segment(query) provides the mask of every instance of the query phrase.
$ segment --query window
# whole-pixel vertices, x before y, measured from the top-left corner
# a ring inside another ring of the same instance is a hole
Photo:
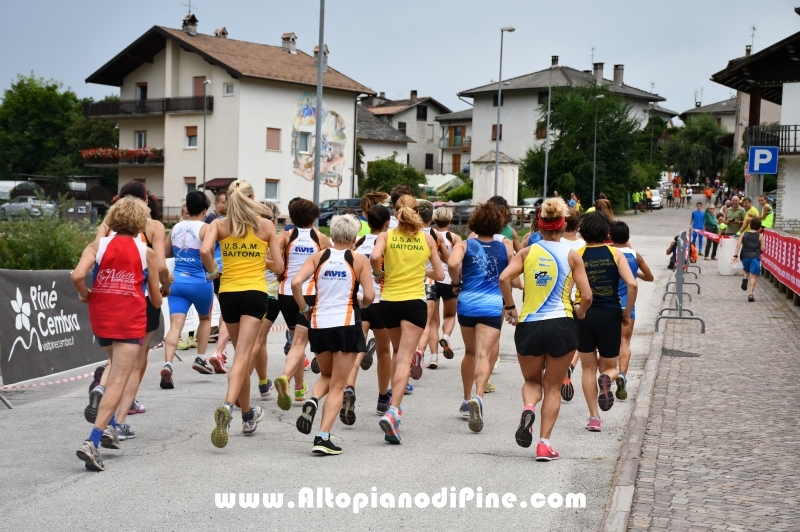
[[[429,153],[425,155],[425,169],[433,169],[434,163],[434,154]]]
[[[230,96],[234,95],[234,84],[232,83],[225,83],[223,86],[223,95],[226,96]]]
[[[185,185],[184,188],[184,195],[187,195],[192,192],[196,191],[196,177],[185,177],[184,180]]]
[[[186,140],[186,148],[197,148],[197,130],[198,130],[197,126],[188,126],[185,128]]]
[[[135,131],[134,134],[135,135],[134,140],[134,148],[140,149],[146,147],[147,143],[146,139],[147,133],[146,131]]]
[[[146,100],[147,98],[147,83],[137,83],[136,88],[136,100]]]
[[[265,183],[265,199],[270,200],[279,200],[278,193],[278,185],[279,181],[277,180],[267,179]]]
[[[498,103],[498,96],[496,93],[493,97],[493,106],[496,107],[497,107]],[[500,100],[501,104],[499,105],[503,106],[504,104],[505,94],[502,94]]]
[[[434,140],[434,125],[432,124],[427,124],[426,131],[426,138],[429,142]]]
[[[310,144],[311,134],[307,132],[300,132],[298,140],[298,151],[301,153],[310,153]]]
[[[398,131],[405,135],[406,133],[406,126],[407,126],[406,122],[398,122],[397,127]]]
[[[536,133],[535,137],[537,138],[535,139],[545,139],[546,137],[547,129],[546,122],[544,121],[539,121],[537,124]]]
[[[492,127],[492,135],[491,140],[497,140],[497,124],[493,124]],[[500,124],[499,133],[499,140],[502,140],[502,136],[503,128],[502,124]]]
[[[407,154],[406,160],[406,164],[409,165],[410,165],[410,154]]]
[[[427,121],[427,106],[423,105],[418,105],[416,109],[417,109],[417,121]]]
[[[267,128],[267,134],[266,149],[273,151],[280,151],[280,138],[281,130],[276,128]]]

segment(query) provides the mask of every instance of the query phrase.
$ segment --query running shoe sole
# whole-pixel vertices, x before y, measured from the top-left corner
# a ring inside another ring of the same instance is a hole
[[[449,342],[445,339],[440,339],[439,344],[443,349],[443,353],[445,358],[447,359],[451,359],[454,357],[454,353],[450,346],[449,347]]]
[[[373,358],[376,348],[376,342],[374,338],[373,338],[368,341],[367,346],[367,350],[363,359],[360,365],[363,371],[369,370],[373,363]]]
[[[215,373],[219,374],[223,374],[227,373],[226,369],[218,357],[214,356],[209,359],[209,363],[212,367]]]
[[[395,430],[391,421],[386,416],[379,421],[380,428],[384,431],[385,435],[384,439],[388,442],[394,444],[401,444],[401,437],[398,431]]]
[[[217,408],[214,414],[215,425],[216,425],[211,434],[211,441],[214,446],[218,448],[224,448],[228,442],[228,432],[230,420],[230,411],[224,406]]]
[[[316,445],[312,447],[312,453],[320,455],[338,455],[342,454],[342,449],[336,450],[323,445]]]
[[[609,376],[605,374],[601,374],[598,378],[599,395],[598,396],[598,405],[601,411],[607,411],[611,409],[614,403],[614,395],[611,391],[611,380]]]
[[[574,396],[574,387],[569,376],[563,380],[561,391],[561,396],[564,401],[571,401]]]
[[[296,424],[297,430],[302,433],[307,435],[310,434],[313,424],[314,419],[318,406],[314,401],[308,400],[302,405],[302,413],[298,418]]]
[[[423,373],[422,363],[423,361],[423,355],[415,352],[410,369],[410,376],[415,380],[419,380]]]
[[[626,384],[623,377],[617,377],[616,381],[616,390],[615,395],[617,399],[622,400],[627,399],[628,395],[626,388]]]
[[[535,412],[531,410],[524,410],[521,418],[520,425],[515,434],[515,438],[518,445],[524,448],[528,448],[532,445],[533,437],[530,430],[535,420]]]
[[[321,371],[316,357],[316,355],[312,361],[311,360],[310,367],[311,371],[315,374],[319,374]]]
[[[76,456],[80,459],[85,462],[85,468],[92,471],[101,472],[105,470],[104,465],[102,461],[98,455],[87,452],[82,448],[76,451]]]
[[[355,404],[355,394],[345,392],[343,398],[343,403],[339,415],[341,422],[346,425],[351,426],[355,424],[356,420],[356,416],[354,404]]]
[[[195,362],[192,367],[194,370],[201,374],[210,374],[214,372],[204,365],[199,363],[200,362]]]
[[[290,410],[292,403],[292,397],[289,392],[289,384],[287,376],[281,376],[274,380],[274,386],[278,393],[277,404],[283,410]]]
[[[547,462],[557,460],[559,459],[559,456],[544,456],[546,455],[540,456],[538,454],[535,460],[541,462]]]
[[[428,363],[427,368],[432,369],[437,369],[438,367],[438,362],[434,360],[432,360]]]
[[[161,378],[160,387],[163,389],[174,389],[174,385],[172,381],[172,373],[169,369],[165,368],[161,370]]]
[[[469,414],[469,418],[468,425],[471,431],[478,433],[482,431],[484,424],[481,411],[481,405],[477,399],[473,399],[468,402]]]
[[[85,409],[84,414],[85,418],[89,423],[93,424],[96,420],[98,414],[99,408],[102,398],[104,394],[100,392],[95,389],[91,391],[90,396],[90,401],[89,405]]]
[[[112,437],[108,436],[105,430],[101,438],[101,447],[109,449],[119,450],[121,447],[119,443],[119,437]]]

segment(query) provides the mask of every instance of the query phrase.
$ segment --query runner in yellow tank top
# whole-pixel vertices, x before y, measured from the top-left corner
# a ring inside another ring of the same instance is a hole
[[[398,229],[390,229],[386,234],[385,240],[384,263],[385,274],[382,301],[406,301],[418,299],[424,300],[425,296],[424,280],[427,263],[431,255],[429,246],[425,235],[421,231],[409,236]]]
[[[225,403],[214,412],[215,426],[211,435],[212,444],[219,448],[226,447],[233,403],[238,399],[242,411],[243,433],[249,436],[256,431],[257,423],[263,419],[264,411],[260,406],[250,407],[250,379],[252,352],[261,323],[267,312],[267,290],[265,278],[266,260],[270,259],[276,274],[283,273],[284,265],[277,239],[277,233],[272,222],[261,217],[267,209],[253,200],[254,193],[251,185],[245,180],[236,180],[230,186],[228,193],[228,211],[226,219],[215,219],[206,232],[201,250],[201,257],[209,279],[218,278],[219,272],[214,257],[215,243],[220,242],[223,266],[225,273],[221,281],[219,300],[222,319],[226,323],[235,351],[234,361],[229,374]]]

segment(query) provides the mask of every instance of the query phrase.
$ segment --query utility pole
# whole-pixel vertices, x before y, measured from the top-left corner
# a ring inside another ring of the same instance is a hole
[[[317,74],[317,90],[315,116],[315,139],[313,200],[315,204],[319,204],[319,190],[321,179],[321,147],[322,125],[323,74],[324,44],[324,20],[325,0],[320,0],[319,39],[317,62],[318,73]],[[319,221],[315,221],[316,226]]]
[[[499,143],[501,135],[501,118],[502,96],[502,70],[503,42],[504,32],[514,32],[516,28],[508,26],[500,29],[501,33],[500,62],[499,70],[497,112],[497,121],[495,135],[496,146],[495,153],[494,191],[494,196],[498,196],[499,166]]]
[[[544,178],[543,197],[547,199],[547,195],[549,152],[550,124],[551,102],[552,81],[553,71],[553,65],[551,60],[551,62],[548,91],[548,100],[546,124],[546,141]]]

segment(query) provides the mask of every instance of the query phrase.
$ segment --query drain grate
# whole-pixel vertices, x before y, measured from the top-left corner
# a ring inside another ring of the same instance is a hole
[[[693,353],[677,350],[672,349],[662,348],[662,356],[675,357],[687,357],[691,358],[696,357],[700,357],[700,354]]]

